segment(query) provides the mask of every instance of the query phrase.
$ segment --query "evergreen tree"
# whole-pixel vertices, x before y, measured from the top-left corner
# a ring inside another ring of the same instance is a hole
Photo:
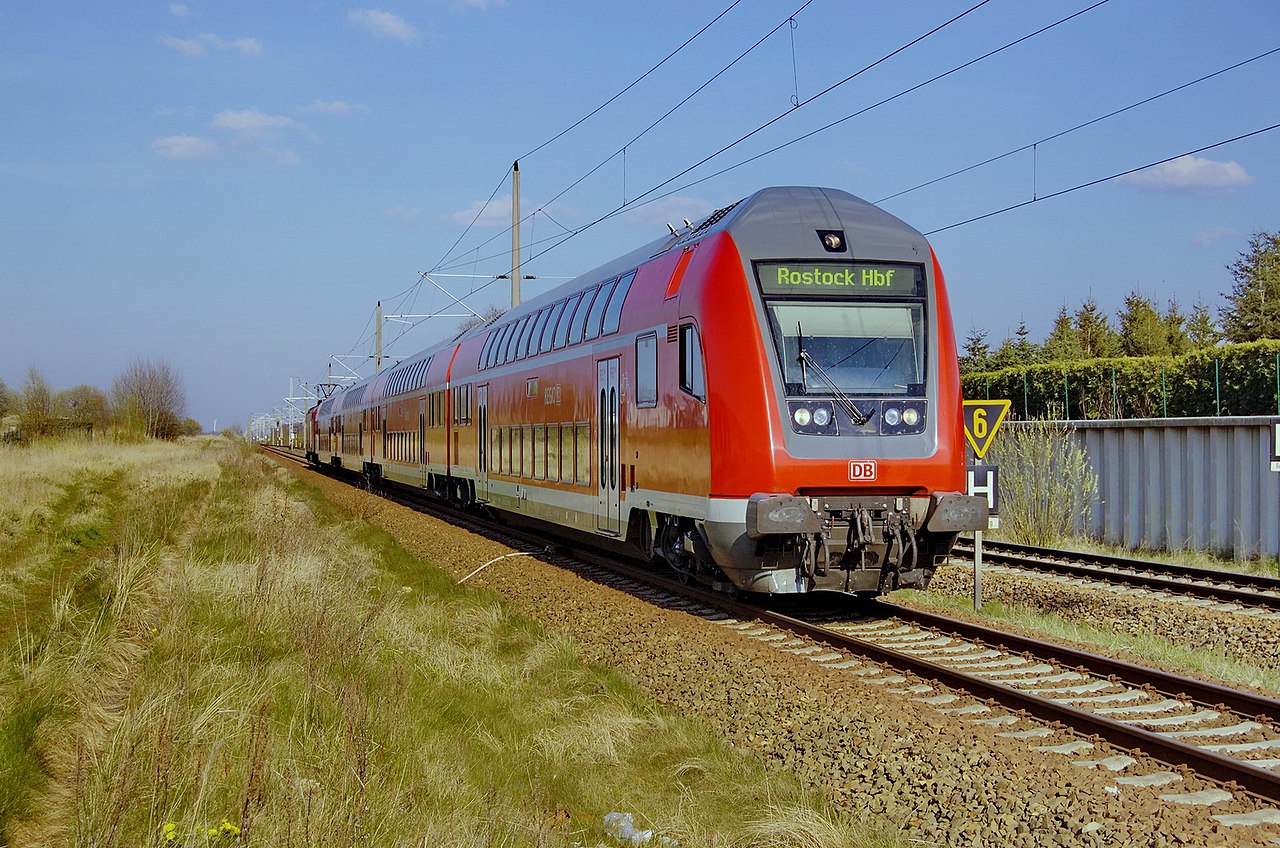
[[[1082,358],[1082,350],[1079,333],[1074,325],[1065,304],[1060,310],[1055,320],[1053,328],[1044,345],[1043,351],[1045,360],[1052,362],[1062,362],[1075,361]]]
[[[1191,347],[1195,349],[1202,349],[1216,346],[1222,339],[1222,334],[1212,317],[1209,306],[1201,301],[1197,301],[1187,325],[1187,333]]]
[[[1222,311],[1222,321],[1227,341],[1244,342],[1280,337],[1280,233],[1262,232],[1254,233],[1249,242],[1249,251],[1240,253],[1240,259],[1228,266],[1234,281],[1231,294],[1225,295],[1230,305]]]
[[[989,356],[987,370],[993,371],[1030,364],[1022,359],[1012,338],[1006,337],[998,349]]]
[[[1186,328],[1187,318],[1181,313],[1179,304],[1176,298],[1171,298],[1168,305],[1168,309],[1163,319],[1170,354],[1176,356],[1189,352],[1193,347]]]
[[[1126,356],[1162,356],[1170,354],[1170,349],[1167,326],[1149,299],[1134,290],[1125,297],[1123,310],[1119,313],[1119,351]]]
[[[986,341],[987,331],[971,326],[969,334],[966,338],[962,354],[959,358],[959,366],[962,374],[979,373],[989,370],[990,348]]]
[[[1025,319],[1021,319],[1018,328],[1015,332],[1016,340],[1012,343],[1021,365],[1033,365],[1043,361],[1043,351],[1041,347],[1029,340],[1029,332],[1025,323]]]
[[[1096,301],[1091,295],[1083,303],[1075,315],[1075,325],[1078,335],[1082,359],[1116,356],[1119,351],[1119,337],[1115,330],[1111,327],[1106,315],[1098,306]]]

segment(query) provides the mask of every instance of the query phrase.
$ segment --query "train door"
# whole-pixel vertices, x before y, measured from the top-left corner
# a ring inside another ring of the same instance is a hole
[[[487,415],[487,395],[488,385],[476,387],[476,426],[477,440],[476,493],[476,499],[483,501],[488,499],[488,471],[489,437]]]
[[[425,397],[419,400],[419,426],[417,444],[417,449],[421,478],[421,486],[427,486],[428,472],[427,465],[429,457],[426,448],[426,415],[427,401]]]
[[[598,415],[596,428],[598,481],[597,518],[597,530],[615,535],[620,532],[620,487],[619,376],[620,358],[614,357],[597,363],[598,368],[597,383]]]

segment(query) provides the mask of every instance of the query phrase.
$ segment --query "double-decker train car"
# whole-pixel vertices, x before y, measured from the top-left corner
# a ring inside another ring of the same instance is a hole
[[[723,589],[772,594],[831,590],[867,594],[925,585],[959,532],[986,528],[987,501],[963,494],[965,455],[955,342],[942,271],[922,234],[879,208],[839,190],[779,186],[763,190],[513,309],[328,398],[308,414],[308,453],[314,463],[358,470],[370,479],[426,489],[451,500],[553,525],[665,561],[683,577]]]

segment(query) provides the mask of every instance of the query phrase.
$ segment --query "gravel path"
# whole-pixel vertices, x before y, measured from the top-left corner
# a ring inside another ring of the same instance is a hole
[[[1211,819],[1212,814],[1247,812],[1255,806],[1240,798],[1211,808],[1170,804],[1157,798],[1163,792],[1189,792],[1213,786],[1193,777],[1165,789],[1117,787],[1110,771],[1071,766],[1071,759],[1100,759],[1117,752],[1100,747],[1075,757],[1033,751],[1042,741],[1001,738],[999,728],[983,727],[849,675],[773,649],[692,615],[659,608],[528,556],[500,562],[468,581],[501,593],[513,608],[551,629],[571,635],[584,659],[624,671],[657,702],[676,713],[698,716],[732,744],[749,750],[828,793],[838,805],[854,813],[866,812],[902,827],[916,845],[1096,846],[1267,845],[1280,838],[1280,825],[1229,828]],[[391,503],[287,463],[294,472],[398,538],[407,549],[460,577],[511,549]],[[1162,765],[1141,757],[1135,772],[1164,771]]]

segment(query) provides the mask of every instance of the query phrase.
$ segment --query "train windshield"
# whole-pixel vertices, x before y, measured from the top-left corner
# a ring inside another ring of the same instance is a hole
[[[918,396],[924,393],[924,372],[925,317],[922,303],[783,302],[766,302],[776,349],[780,351],[787,396],[830,394],[833,388],[848,394],[864,394]]]

